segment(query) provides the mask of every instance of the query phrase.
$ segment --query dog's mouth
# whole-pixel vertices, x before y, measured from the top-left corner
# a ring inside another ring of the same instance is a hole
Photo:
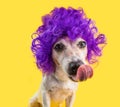
[[[93,75],[93,70],[91,66],[82,64],[82,65],[78,67],[76,74],[77,75],[70,75],[69,77],[72,81],[77,82],[87,80],[87,79],[92,77]]]

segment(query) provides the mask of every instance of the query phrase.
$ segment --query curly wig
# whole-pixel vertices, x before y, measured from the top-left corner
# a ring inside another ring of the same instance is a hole
[[[60,8],[56,8],[49,13],[51,14],[48,14],[42,17],[42,20],[43,24],[39,27],[35,33],[36,35],[37,33],[37,37],[33,38],[32,44],[31,48],[34,55],[36,59],[36,63],[39,69],[41,69],[43,73],[47,73],[48,74],[55,71],[55,65],[52,58],[52,48],[56,41],[65,36],[68,36],[71,41],[73,41],[77,39],[79,37],[83,38],[87,43],[88,54],[87,55],[87,59],[89,63],[93,63],[96,62],[96,56],[101,56],[102,52],[101,53],[102,49],[99,45],[101,44],[105,44],[106,41],[105,36],[104,34],[98,34],[97,28],[96,27],[91,19],[87,18],[87,17],[82,8],[77,9],[73,9],[72,7],[67,8],[61,7]]]

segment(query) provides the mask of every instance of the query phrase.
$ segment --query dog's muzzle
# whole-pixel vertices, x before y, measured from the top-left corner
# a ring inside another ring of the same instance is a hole
[[[78,62],[71,62],[69,63],[68,72],[70,79],[77,82],[79,81],[83,81],[88,79],[86,78],[91,78],[93,74],[93,69],[90,67],[92,66],[86,65],[81,61],[76,61]]]
[[[79,67],[80,66],[84,63],[81,61],[73,61],[69,63],[68,70],[69,75],[76,75],[77,71],[77,70]]]

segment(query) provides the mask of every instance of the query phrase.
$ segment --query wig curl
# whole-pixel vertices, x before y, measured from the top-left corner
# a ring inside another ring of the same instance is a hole
[[[102,50],[99,45],[101,44],[105,44],[106,41],[105,36],[104,34],[98,34],[97,27],[95,26],[93,21],[86,16],[82,8],[76,9],[71,8],[73,7],[66,8],[62,7],[60,8],[56,8],[49,13],[51,14],[48,14],[42,17],[42,20],[43,24],[39,27],[35,33],[38,35],[36,38],[33,38],[32,44],[31,48],[34,55],[36,59],[36,63],[39,69],[41,69],[43,73],[50,73],[55,71],[55,65],[52,58],[52,48],[56,41],[65,36],[68,36],[70,40],[74,41],[75,40],[79,37],[83,38],[87,43],[87,51],[88,49],[87,59],[89,63],[94,63],[97,56],[101,56],[102,52]],[[94,62],[93,60],[94,58]]]

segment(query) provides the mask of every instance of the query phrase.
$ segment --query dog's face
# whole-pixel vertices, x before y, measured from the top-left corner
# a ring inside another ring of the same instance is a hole
[[[77,73],[77,69],[82,65],[86,64],[87,50],[87,45],[86,41],[81,38],[77,38],[75,41],[71,41],[68,37],[65,37],[61,39],[54,44],[52,54],[53,59],[55,64],[56,64],[56,68],[60,68],[63,70],[58,72],[64,73],[64,75],[68,75],[66,76],[73,80],[72,76],[73,78]]]

